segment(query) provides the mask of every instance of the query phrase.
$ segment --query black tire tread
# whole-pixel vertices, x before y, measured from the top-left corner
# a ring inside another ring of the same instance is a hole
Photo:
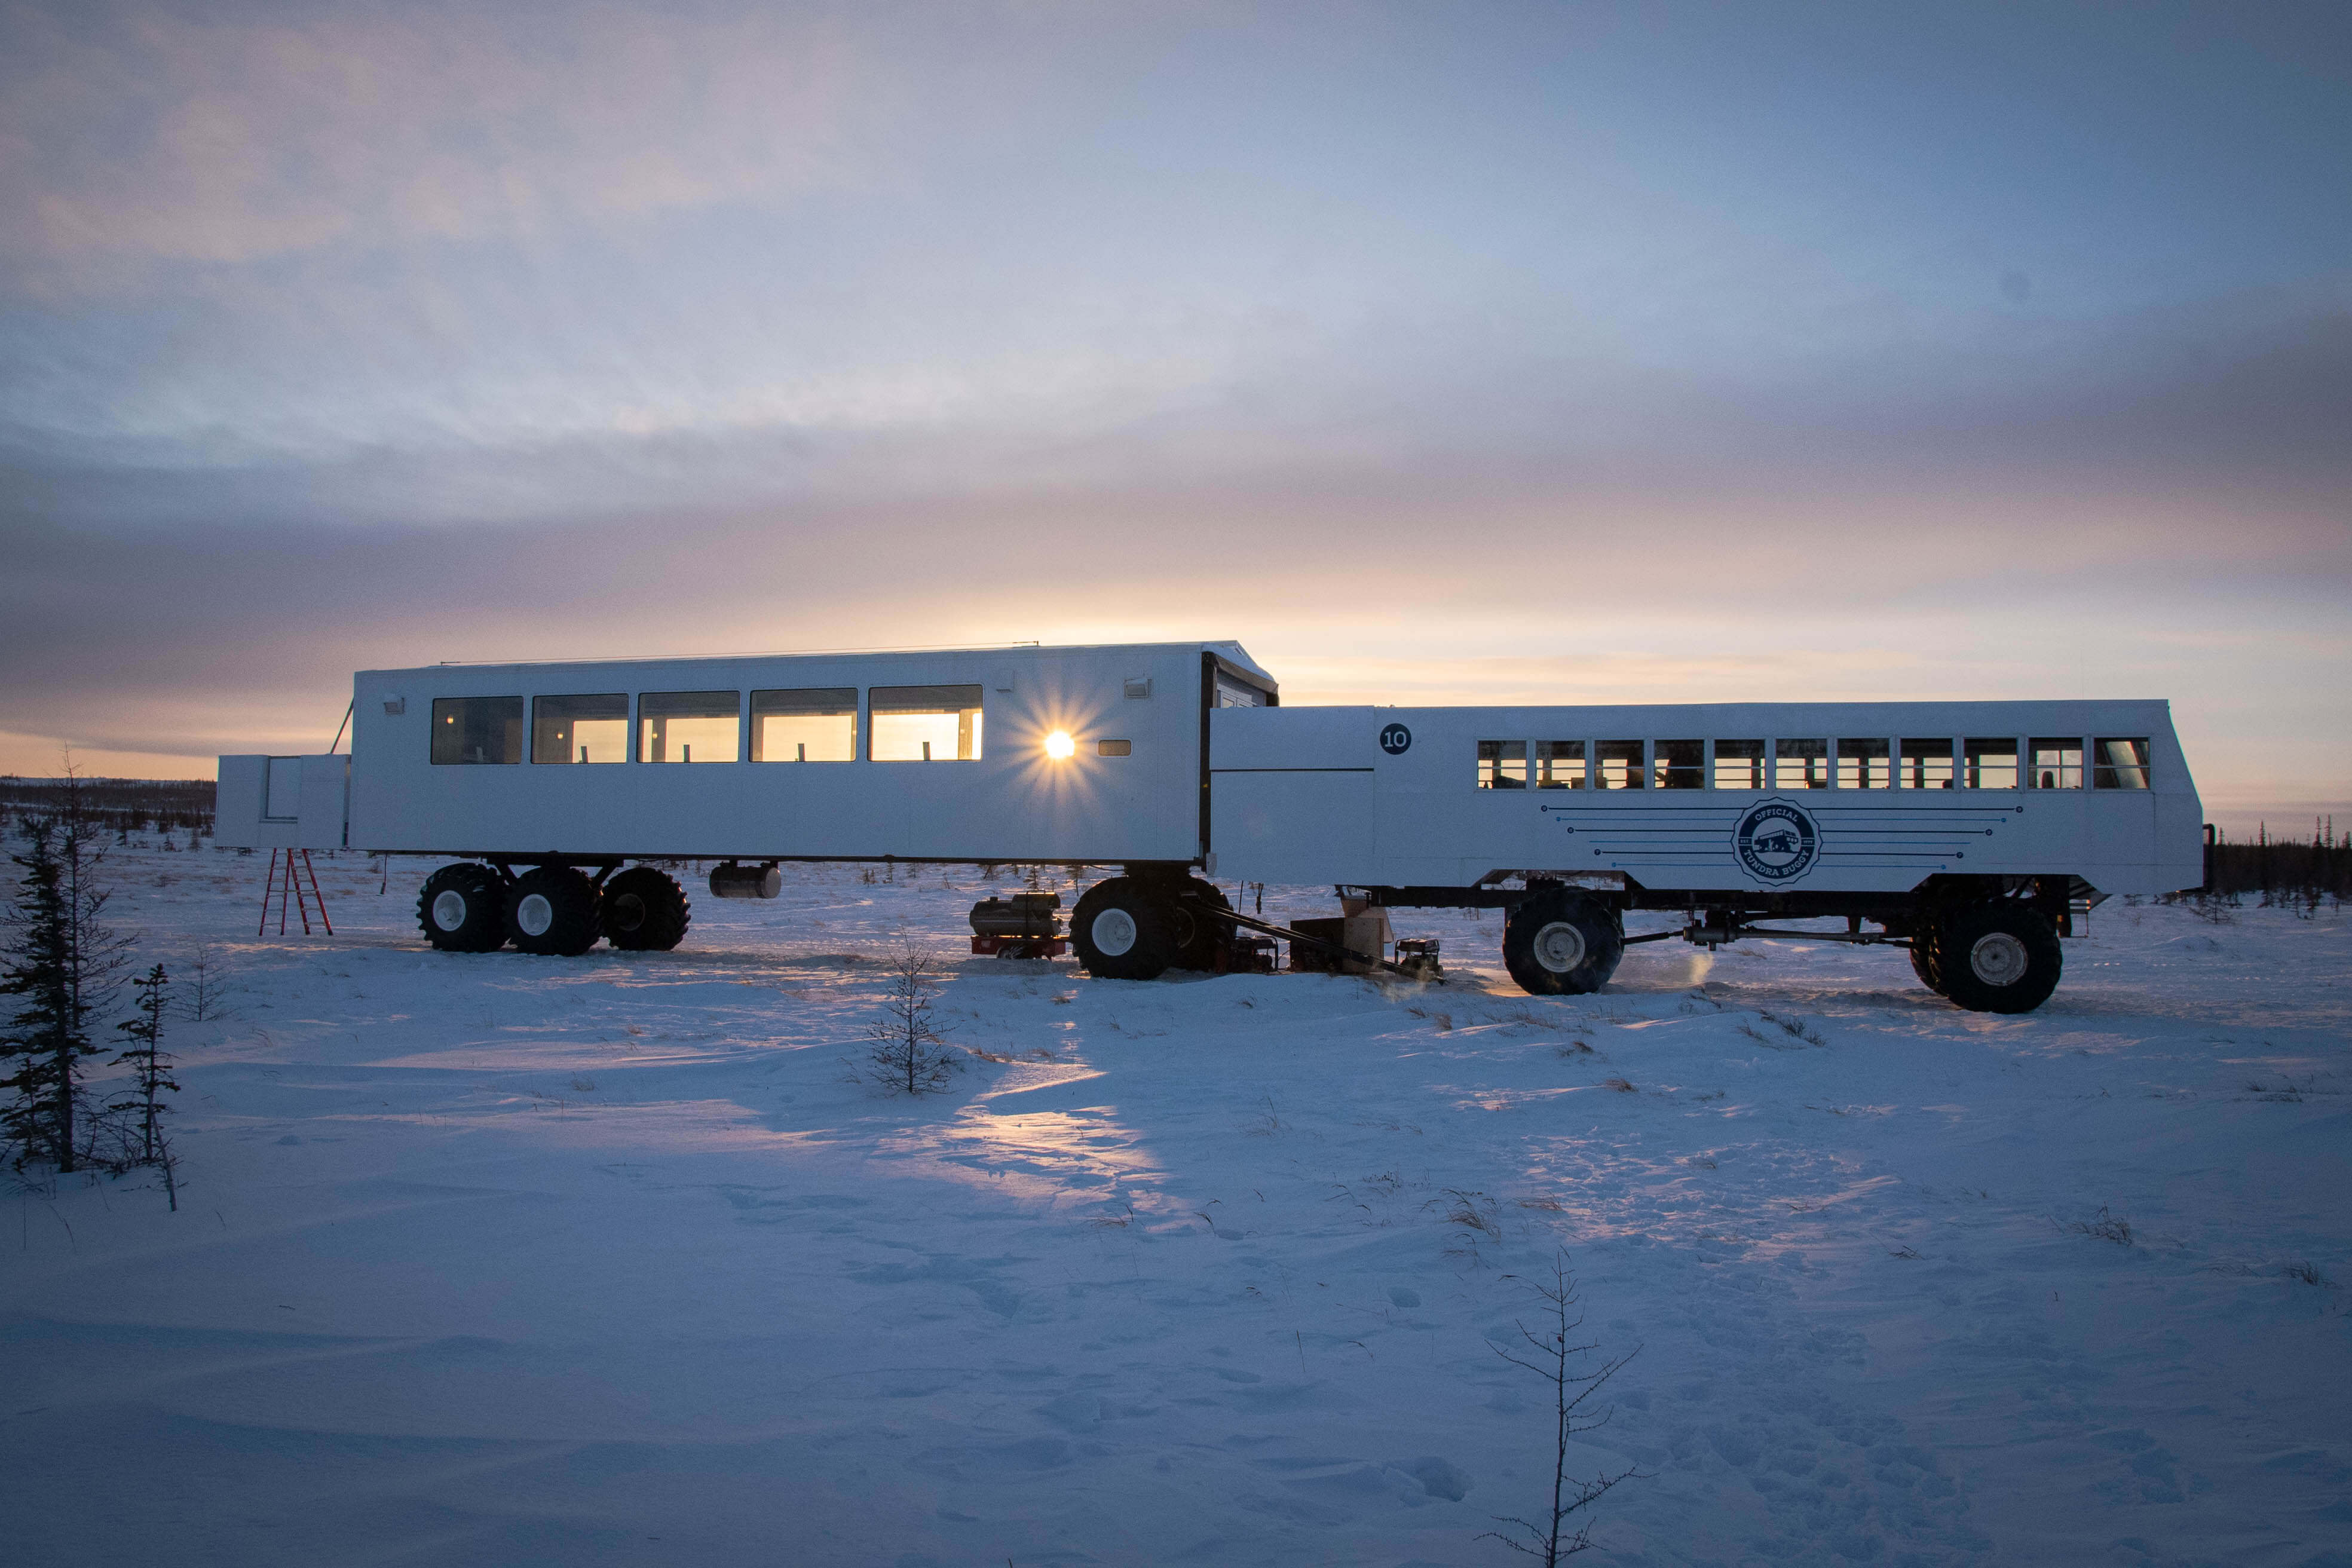
[[[1150,894],[1136,879],[1118,876],[1097,883],[1080,897],[1070,920],[1071,940],[1082,964],[1097,978],[1148,980],[1155,978],[1177,963],[1176,946],[1169,934],[1160,899]],[[1114,903],[1134,916],[1139,927],[1137,944],[1126,953],[1115,957],[1099,952],[1090,939],[1094,919],[1107,907]]]
[[[507,942],[504,881],[493,868],[478,862],[466,861],[441,867],[426,879],[417,898],[417,921],[429,944],[441,952],[476,953],[496,952]],[[456,931],[443,931],[432,920],[431,908],[443,892],[454,890],[466,897],[468,906],[468,920]]]
[[[519,951],[539,956],[577,956],[587,952],[601,937],[598,888],[593,879],[574,868],[544,865],[523,873],[509,890],[503,914],[508,939]],[[516,916],[521,900],[535,892],[549,899],[555,919],[546,931],[535,938],[520,929]]]
[[[1948,916],[1936,935],[1936,965],[1943,994],[1958,1005],[1971,1011],[2014,1015],[2035,1010],[2054,992],[2063,973],[2063,952],[2053,921],[2033,906],[2012,900],[1965,908]],[[1997,931],[2017,937],[2026,947],[2029,962],[2025,974],[2014,984],[1994,988],[1976,977],[1967,957],[1977,940]]]
[[[680,884],[657,868],[639,865],[620,871],[606,879],[603,891],[600,923],[604,936],[614,948],[624,951],[670,951],[683,941],[691,921],[690,905]],[[644,912],[642,922],[632,928],[625,924],[634,899]]]
[[[1622,924],[1615,911],[1575,889],[1555,888],[1530,898],[1510,911],[1506,922],[1503,944],[1504,963],[1513,980],[1532,995],[1585,994],[1600,991],[1615,973],[1623,954]],[[1545,926],[1559,919],[1571,919],[1580,926],[1586,942],[1586,960],[1575,969],[1560,975],[1547,969],[1533,957],[1534,938]]]

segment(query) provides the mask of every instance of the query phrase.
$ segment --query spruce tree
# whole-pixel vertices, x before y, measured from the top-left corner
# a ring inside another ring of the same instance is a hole
[[[17,1163],[47,1162],[69,1173],[74,1166],[74,1115],[79,1058],[93,1054],[69,985],[71,927],[50,824],[37,821],[26,853],[10,857],[24,870],[16,901],[0,922],[7,932],[5,952],[0,953],[0,994],[17,1000],[0,1031],[0,1059],[8,1068],[0,1087],[13,1096],[0,1110],[0,1127],[15,1149]]]
[[[0,996],[17,999],[0,1028],[0,1092],[13,1096],[0,1109],[0,1132],[13,1144],[17,1163],[48,1163],[63,1174],[78,1170],[84,1141],[96,1131],[82,1119],[85,1061],[101,1049],[90,1037],[90,1019],[107,1010],[119,988],[129,943],[100,922],[108,897],[97,875],[102,854],[92,841],[98,826],[84,808],[78,780],[68,772],[64,806],[56,818],[30,823],[26,851],[10,858],[23,870],[16,900],[0,919]]]
[[[159,1049],[163,1019],[167,1002],[168,975],[159,963],[131,984],[136,994],[133,1017],[116,1026],[131,1042],[115,1058],[117,1064],[131,1067],[132,1078],[128,1095],[108,1106],[108,1112],[132,1118],[137,1130],[131,1137],[132,1158],[141,1164],[163,1164],[168,1145],[161,1129],[161,1120],[171,1109],[160,1097],[180,1088],[171,1075],[173,1058]]]

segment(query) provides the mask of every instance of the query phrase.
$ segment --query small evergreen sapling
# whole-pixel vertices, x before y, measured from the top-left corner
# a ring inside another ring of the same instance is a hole
[[[884,1016],[870,1026],[866,1074],[875,1083],[893,1092],[919,1095],[942,1088],[956,1063],[952,1053],[931,1021],[936,984],[929,973],[934,960],[908,947],[893,960],[890,987],[884,1003]]]
[[[163,1020],[167,1003],[168,975],[159,963],[133,984],[136,997],[134,1016],[117,1026],[131,1041],[115,1060],[132,1068],[131,1094],[107,1106],[110,1113],[131,1117],[136,1129],[130,1140],[134,1163],[161,1167],[173,1210],[176,1212],[176,1177],[168,1141],[161,1123],[172,1108],[162,1097],[181,1088],[170,1075],[173,1058],[159,1050]]]

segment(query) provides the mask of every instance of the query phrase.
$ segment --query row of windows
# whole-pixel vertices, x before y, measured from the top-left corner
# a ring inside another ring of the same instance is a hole
[[[1640,789],[1798,790],[2084,788],[2085,738],[1949,738],[1838,739],[1549,741],[1494,740],[1477,742],[1477,786],[1488,789]],[[2101,790],[2145,790],[2150,787],[2147,738],[2097,738],[2090,742],[2090,786]]]
[[[752,762],[851,762],[860,756],[860,708],[857,688],[752,690],[747,727],[743,693],[731,690],[639,693],[635,699],[635,760],[646,763],[732,763],[741,760],[747,745]],[[982,688],[978,685],[874,687],[867,691],[865,755],[875,761],[977,760],[982,755]],[[528,755],[533,763],[617,763],[632,760],[631,699],[625,692],[536,696],[528,700]],[[430,762],[437,765],[520,763],[526,753],[526,698],[513,696],[434,699]]]

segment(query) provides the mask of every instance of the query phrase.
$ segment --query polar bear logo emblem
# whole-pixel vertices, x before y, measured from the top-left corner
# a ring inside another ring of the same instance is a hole
[[[1819,856],[1821,835],[1817,823],[1804,808],[1794,802],[1778,796],[1756,804],[1740,816],[1734,832],[1734,849],[1742,867],[1758,880],[1785,884],[1810,871]]]

